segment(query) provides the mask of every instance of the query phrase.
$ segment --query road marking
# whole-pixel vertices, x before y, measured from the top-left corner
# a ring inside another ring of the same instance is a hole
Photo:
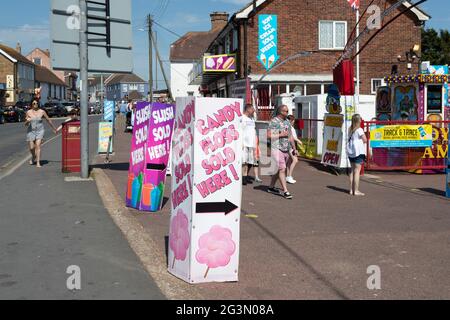
[[[2,174],[0,174],[0,180],[1,180],[7,177],[13,173],[24,164],[31,159],[31,155],[27,155],[26,157],[21,160],[11,168],[9,170]],[[42,144],[42,147],[55,140],[61,136],[61,134],[58,135],[46,141]],[[15,160],[11,161],[12,162]]]

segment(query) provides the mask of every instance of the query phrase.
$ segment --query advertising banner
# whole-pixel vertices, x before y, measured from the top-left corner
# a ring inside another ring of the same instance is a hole
[[[230,54],[223,54],[225,55],[205,56],[203,59],[203,72],[236,72],[237,68],[236,55]]]
[[[326,114],[324,120],[324,134],[322,158],[322,164],[326,165],[340,168],[343,160],[343,132],[342,128],[344,123],[344,115],[340,114]]]
[[[387,126],[377,126],[370,131],[370,144],[371,148],[406,148],[415,147],[422,148],[420,147],[428,148],[432,146],[433,142],[433,129],[431,125],[391,125]]]
[[[242,132],[241,128],[243,100],[239,99],[195,98],[182,98],[177,100],[176,128],[173,143],[172,212],[169,239],[169,272],[189,283],[221,282],[238,281],[241,201],[242,201]]]
[[[106,100],[105,99],[103,109],[104,107],[103,114],[103,120],[105,121],[109,121],[114,122],[115,114],[115,105],[114,101],[110,101]]]
[[[133,128],[133,132],[128,180],[126,200],[127,206],[138,210],[156,212],[161,209],[165,187],[165,183],[166,171],[169,159],[175,114],[175,106],[171,105],[156,103],[139,102],[136,107],[135,118],[135,123]]]
[[[103,154],[108,152],[108,145],[110,146],[109,153],[113,153],[113,143],[111,140],[111,144],[109,144],[110,139],[112,139],[113,133],[113,122],[100,122],[99,125],[98,146],[98,152],[99,154]]]
[[[277,15],[259,15],[259,46],[258,59],[263,65],[266,70],[270,70],[275,64],[279,60],[278,51],[278,24]]]

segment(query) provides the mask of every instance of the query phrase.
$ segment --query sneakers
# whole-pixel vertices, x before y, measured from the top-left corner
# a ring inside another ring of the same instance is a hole
[[[279,195],[281,194],[279,193],[281,193],[279,189],[275,188],[268,188],[268,189],[267,191],[272,194]]]
[[[286,192],[282,193],[279,189],[275,188],[268,188],[268,190],[267,191],[272,194],[279,195],[280,195],[286,199],[293,199],[293,196],[288,192]]]
[[[292,176],[290,176],[286,178],[286,182],[290,184],[294,184],[298,181],[294,180],[294,178]]]
[[[287,199],[293,199],[293,197],[289,192],[285,192],[283,195],[284,198]]]
[[[261,179],[257,178],[255,178],[255,182],[258,183],[262,183],[263,181]]]

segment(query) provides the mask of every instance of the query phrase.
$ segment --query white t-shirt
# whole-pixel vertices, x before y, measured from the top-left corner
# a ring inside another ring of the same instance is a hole
[[[363,129],[359,128],[354,132],[349,140],[347,148],[347,152],[349,157],[351,158],[355,158],[361,155],[367,155],[367,151],[366,146],[362,138],[365,134]]]
[[[242,121],[243,135],[243,141],[244,147],[252,148],[256,148],[256,121],[252,118],[247,117],[249,116],[243,115]]]
[[[294,140],[297,140],[298,138],[296,130],[293,126],[291,126],[292,136]]]

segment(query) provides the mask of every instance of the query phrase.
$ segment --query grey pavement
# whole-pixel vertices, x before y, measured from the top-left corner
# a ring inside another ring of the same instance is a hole
[[[269,177],[264,177],[262,185],[248,185],[243,188],[239,282],[202,284],[196,287],[205,298],[212,299],[405,299],[450,299],[450,201],[441,195],[446,185],[444,175],[420,175],[370,172],[375,178],[364,178],[360,189],[368,195],[361,198],[348,195],[348,176],[337,176],[324,170],[320,164],[302,160],[297,168],[294,176],[299,183],[289,187],[295,198],[291,201],[266,193]],[[102,165],[120,195],[125,195],[126,190],[130,140],[132,136],[118,131],[114,162],[107,166]],[[162,252],[166,252],[166,239],[169,229],[170,201],[159,214],[130,211],[143,226]],[[369,290],[367,286],[368,268],[375,265],[381,268],[381,290]],[[165,197],[170,196],[170,186],[167,186]]]
[[[61,170],[61,137],[43,147],[43,169],[25,164],[12,174],[0,181],[0,299],[165,299],[154,282],[146,272],[125,239],[112,221],[99,196],[94,182],[65,182]],[[70,274],[66,273],[68,267],[74,265],[79,266],[81,270],[81,291],[69,291],[65,285]],[[96,132],[94,123],[91,127],[91,155],[95,150]],[[21,128],[20,137],[13,141],[20,141],[23,147],[24,134]]]

